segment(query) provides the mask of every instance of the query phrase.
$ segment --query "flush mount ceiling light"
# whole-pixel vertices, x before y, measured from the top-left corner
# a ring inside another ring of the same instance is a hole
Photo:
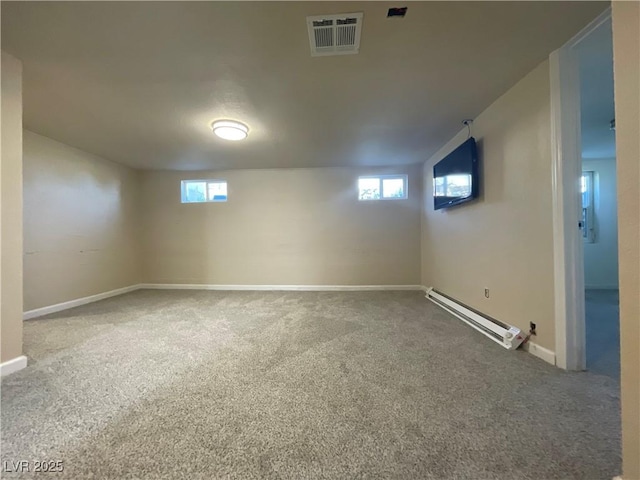
[[[219,137],[226,140],[237,141],[245,139],[248,135],[248,127],[245,125],[239,122],[228,120],[221,120],[219,121],[215,121],[211,126],[214,133]]]

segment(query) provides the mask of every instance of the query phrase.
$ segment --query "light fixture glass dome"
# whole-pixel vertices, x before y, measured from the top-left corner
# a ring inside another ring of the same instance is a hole
[[[212,128],[213,132],[219,137],[226,140],[237,141],[245,139],[248,135],[248,127],[245,125],[239,122],[227,120],[213,121]]]

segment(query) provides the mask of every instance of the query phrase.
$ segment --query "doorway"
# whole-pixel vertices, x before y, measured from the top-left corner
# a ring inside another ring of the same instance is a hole
[[[574,48],[578,62],[580,89],[580,127],[582,171],[580,182],[581,212],[581,229],[583,245],[585,304],[586,370],[619,379],[620,371],[620,346],[619,323],[617,207],[616,182],[615,120],[612,33],[611,20],[607,19],[597,27]]]
[[[556,365],[571,370],[588,370],[619,379],[619,323],[617,285],[618,280],[617,219],[615,172],[615,114],[613,98],[613,68],[611,10],[608,9],[565,45],[550,55],[552,135],[555,310],[556,332]]]

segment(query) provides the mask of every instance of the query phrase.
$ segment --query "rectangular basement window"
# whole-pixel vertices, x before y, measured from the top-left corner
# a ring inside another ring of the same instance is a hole
[[[376,176],[363,176],[358,178],[358,200],[383,200],[404,199],[408,199],[407,179],[407,175],[380,175]]]
[[[184,203],[222,202],[227,202],[227,182],[223,180],[183,180],[181,183],[181,202]]]

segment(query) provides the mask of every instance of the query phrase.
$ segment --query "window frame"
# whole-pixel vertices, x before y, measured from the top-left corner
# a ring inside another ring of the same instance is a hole
[[[381,175],[368,175],[358,176],[356,184],[357,198],[359,202],[379,201],[384,200],[386,201],[391,200],[408,200],[408,174],[383,174]],[[360,179],[379,179],[380,198],[361,198],[360,193]],[[400,197],[384,197],[384,180],[390,179],[401,179],[403,182],[403,192],[404,196]]]
[[[181,204],[194,204],[217,203],[224,203],[228,202],[229,196],[228,185],[228,181],[224,179],[191,179],[187,180],[181,180],[180,196]],[[206,187],[205,196],[205,201],[190,201],[186,200],[186,189],[187,185],[192,183],[205,183]],[[226,195],[224,199],[208,199],[209,189],[209,184],[221,184],[225,184],[227,190]]]

